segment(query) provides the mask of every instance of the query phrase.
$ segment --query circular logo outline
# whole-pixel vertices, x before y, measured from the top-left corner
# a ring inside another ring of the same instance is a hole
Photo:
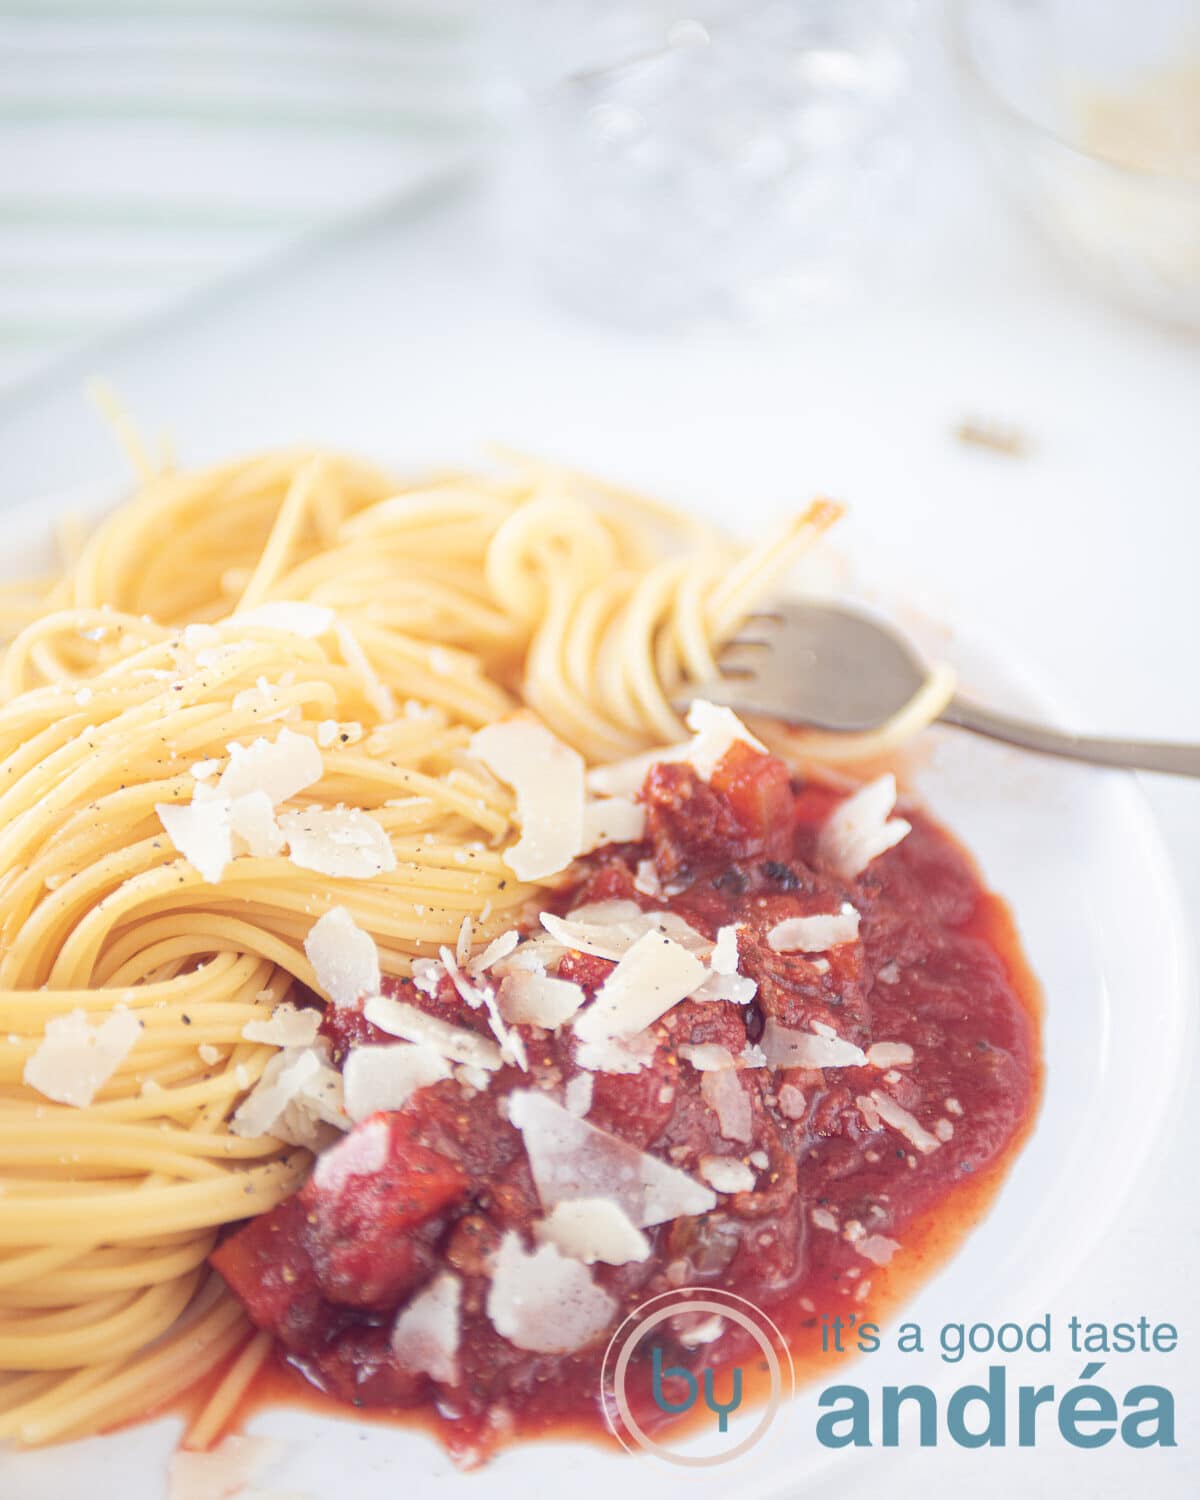
[[[757,1444],[771,1426],[785,1396],[779,1349],[787,1365],[789,1394],[795,1394],[795,1370],[787,1342],[773,1320],[750,1300],[722,1288],[684,1287],[658,1294],[629,1313],[611,1337],[605,1351],[601,1372],[602,1407],[608,1428],[627,1453],[640,1450],[671,1464],[691,1468],[711,1466],[736,1459]],[[625,1393],[625,1380],[630,1359],[643,1338],[657,1325],[684,1312],[696,1312],[729,1318],[750,1334],[763,1355],[770,1377],[770,1394],[764,1411],[750,1433],[729,1451],[714,1455],[693,1455],[676,1453],[647,1435],[633,1415]],[[641,1325],[622,1344],[612,1376],[612,1399],[637,1449],[633,1448],[618,1429],[607,1397],[610,1360],[630,1323]],[[748,1309],[769,1328],[780,1346],[778,1350],[765,1331],[744,1309]],[[659,1302],[669,1303],[646,1315]]]

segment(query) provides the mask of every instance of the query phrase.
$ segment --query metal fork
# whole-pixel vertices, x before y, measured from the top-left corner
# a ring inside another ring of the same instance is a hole
[[[691,696],[702,696],[741,712],[763,714],[789,723],[834,732],[860,732],[877,729],[898,714],[930,680],[930,672],[911,645],[886,624],[854,609],[815,602],[787,601],[750,617],[752,633],[735,636],[719,654],[720,679],[694,688]],[[1200,777],[1200,745],[1094,737],[1060,732],[971,703],[955,693],[940,711],[940,721],[1036,752],[1107,766]]]

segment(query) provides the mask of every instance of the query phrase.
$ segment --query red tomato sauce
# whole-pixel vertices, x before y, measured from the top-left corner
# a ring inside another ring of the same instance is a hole
[[[839,877],[818,855],[818,831],[844,793],[793,778],[781,762],[736,745],[706,784],[685,764],[655,767],[642,791],[648,814],[645,843],[611,847],[583,861],[583,877],[548,903],[558,914],[613,897],[674,911],[710,940],[723,925],[739,924],[739,970],[759,986],[750,1004],[685,999],[653,1025],[654,1061],[639,1073],[595,1073],[587,1121],[696,1176],[700,1156],[733,1154],[760,1163],[754,1190],[720,1195],[713,1211],[645,1229],[653,1248],[647,1261],[591,1268],[624,1313],[678,1285],[720,1287],[753,1301],[783,1329],[802,1374],[814,1367],[823,1313],[879,1320],[950,1250],[992,1194],[1035,1114],[1040,1078],[1036,990],[1003,905],[983,887],[968,855],[925,813],[905,807],[912,832],[853,879]],[[570,1027],[553,1034],[522,1026],[530,1071],[505,1066],[477,1093],[450,1079],[419,1091],[390,1121],[390,1152],[382,1170],[322,1193],[311,1180],[294,1198],[229,1235],[212,1258],[255,1324],[274,1333],[281,1362],[337,1402],[429,1424],[463,1463],[477,1462],[504,1441],[545,1432],[601,1433],[600,1372],[606,1339],[572,1354],[538,1354],[514,1347],[494,1330],[486,1311],[490,1258],[506,1230],[528,1235],[543,1213],[522,1139],[500,1106],[507,1091],[542,1086],[558,1099],[578,1069]],[[759,1040],[768,1021],[793,1030],[827,1029],[864,1050],[878,1042],[906,1044],[913,1060],[897,1067],[750,1068],[738,1073],[751,1100],[751,1140],[731,1146],[679,1046],[715,1043],[737,1056]],[[458,1380],[449,1385],[399,1367],[390,1347],[395,1317],[433,1275],[449,1268],[463,1280]],[[766,936],[783,919],[837,911],[848,901],[861,915],[859,938],[818,955],[774,952]],[[456,1025],[487,1033],[486,1015],[466,1006],[447,977],[431,997],[407,981],[387,983],[391,993]],[[670,1362],[695,1372],[745,1361],[751,1347],[733,1327],[715,1344],[673,1347]],[[354,1045],[391,1041],[354,1010],[328,1010],[322,1025],[339,1063]],[[594,995],[614,964],[568,951],[553,971]],[[645,1429],[667,1421],[649,1397],[649,1370],[634,1367],[628,1396]],[[881,1090],[918,1126],[923,1150],[870,1106]],[[669,895],[653,900],[634,887],[637,866],[648,858]],[[273,1398],[297,1382],[269,1382]]]

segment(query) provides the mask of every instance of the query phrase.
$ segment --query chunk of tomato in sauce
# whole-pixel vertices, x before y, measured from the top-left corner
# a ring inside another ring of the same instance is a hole
[[[660,877],[668,881],[698,870],[748,859],[785,857],[790,851],[794,825],[794,806],[788,770],[781,762],[737,741],[723,757],[708,783],[702,780],[691,765],[667,762],[651,769],[643,792],[647,810],[647,831]]]
[[[735,741],[715,769],[709,783],[714,791],[725,798],[746,833],[761,844],[762,852],[769,856],[783,856],[790,852],[794,826],[794,801],[790,773],[786,765],[776,757],[757,751],[743,741]]]
[[[295,1196],[226,1237],[209,1258],[257,1327],[270,1331],[289,1350],[305,1350],[325,1340],[336,1322],[336,1312],[324,1299],[307,1244],[307,1211]]]
[[[418,1119],[408,1113],[385,1113],[370,1117],[324,1159],[329,1168],[314,1173],[297,1195],[307,1214],[309,1243],[318,1280],[327,1297],[342,1304],[365,1307],[393,1302],[427,1275],[429,1256],[422,1254],[425,1243],[412,1232],[467,1195],[471,1184],[460,1163],[418,1141]],[[336,1152],[355,1150],[354,1135],[370,1131],[383,1136],[382,1160],[375,1164],[378,1152],[372,1149],[370,1171],[337,1171]]]

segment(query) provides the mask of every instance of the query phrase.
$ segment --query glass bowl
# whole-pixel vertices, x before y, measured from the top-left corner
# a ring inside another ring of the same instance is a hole
[[[1200,0],[952,0],[949,15],[952,48],[985,152],[1005,186],[1043,236],[1080,272],[1122,301],[1156,318],[1200,333]]]

